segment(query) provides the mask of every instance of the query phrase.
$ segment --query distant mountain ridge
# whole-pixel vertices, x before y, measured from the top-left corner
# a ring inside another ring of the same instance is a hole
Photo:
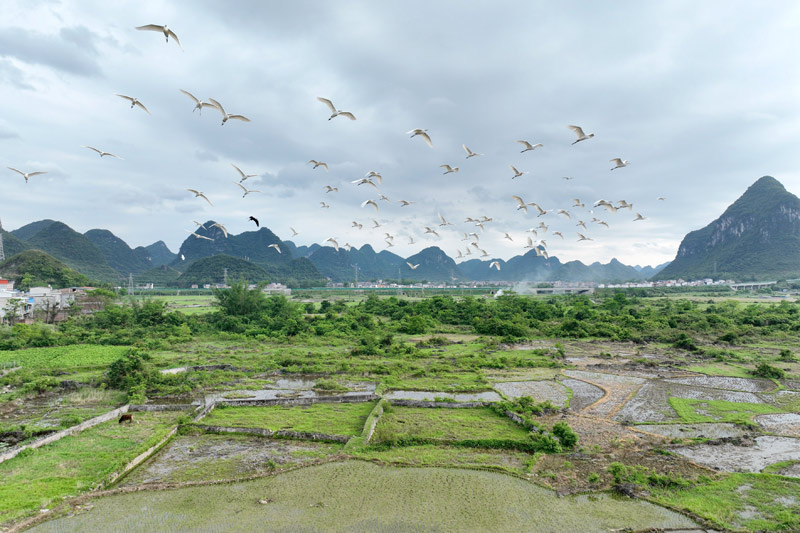
[[[702,229],[690,232],[684,238],[673,261],[656,275],[653,279],[695,279],[706,278],[743,280],[770,279],[785,277],[797,277],[800,273],[800,198],[788,192],[777,179],[765,175],[748,188],[743,195],[727,208],[721,216]]]
[[[348,283],[355,279],[357,270],[359,280],[395,279],[438,282],[461,281],[577,281],[610,282],[641,281],[663,267],[630,267],[614,259],[607,264],[596,263],[586,265],[578,261],[563,263],[556,257],[543,258],[533,250],[505,261],[497,259],[501,269],[488,268],[493,259],[474,259],[457,263],[438,247],[432,245],[406,259],[385,249],[378,252],[368,244],[348,250],[318,245],[298,246],[291,241],[283,241],[267,228],[228,235],[211,219],[194,231],[200,238],[190,235],[184,240],[177,254],[172,253],[162,241],[133,249],[109,230],[93,229],[81,235],[59,221],[41,220],[4,234],[16,252],[35,247],[62,261],[71,268],[99,281],[122,284],[131,273],[137,283],[184,286],[196,283],[222,283],[226,267],[229,281],[239,276],[250,281],[280,281],[293,286],[323,285],[327,280]]]

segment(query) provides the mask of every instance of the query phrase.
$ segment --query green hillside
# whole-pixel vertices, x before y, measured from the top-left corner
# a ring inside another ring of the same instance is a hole
[[[446,255],[440,248],[433,246],[424,249],[418,253],[408,257],[401,267],[401,273],[402,279],[437,281],[445,281],[449,282],[454,280],[463,279],[463,275],[453,259]],[[416,269],[412,269],[407,263],[414,265],[419,265]]]
[[[157,267],[168,264],[175,260],[176,254],[170,251],[166,244],[161,240],[160,240],[146,247],[138,247],[133,251],[137,252],[142,250],[150,260],[152,266]]]
[[[88,231],[84,234],[88,240],[94,244],[101,252],[110,266],[125,277],[130,273],[135,273],[142,272],[151,268],[152,264],[135,252],[121,239],[108,230],[100,229],[93,229]]]
[[[122,277],[118,272],[111,268],[100,250],[86,237],[60,222],[53,222],[28,239],[27,243],[32,247],[46,252],[76,271],[103,282],[119,283]]]
[[[260,266],[242,259],[222,254],[212,256],[199,259],[188,266],[184,272],[177,279],[177,283],[182,286],[187,286],[194,283],[199,284],[211,283],[209,284],[223,283],[225,270],[227,267],[227,278],[229,282],[243,280],[249,283],[256,283],[273,281],[266,270]]]
[[[26,250],[11,257],[0,263],[0,276],[14,281],[16,288],[28,288],[22,284],[24,278],[28,276],[29,282],[26,286],[44,286],[49,285],[55,288],[60,288],[80,286],[89,286],[95,284],[86,276],[69,268],[68,266],[41,250]]]
[[[729,278],[740,280],[773,279],[783,277],[797,277],[800,273],[800,198],[790,193],[774,178],[766,176],[758,180],[717,219],[704,228],[687,234],[680,246],[675,259],[652,279],[670,279]]]
[[[5,257],[8,258],[30,248],[31,247],[12,233],[0,229],[0,234],[2,234],[3,242],[3,246]]]
[[[27,240],[54,223],[56,221],[49,219],[45,219],[39,221],[33,222],[19,228],[11,232],[19,239],[23,240]]]

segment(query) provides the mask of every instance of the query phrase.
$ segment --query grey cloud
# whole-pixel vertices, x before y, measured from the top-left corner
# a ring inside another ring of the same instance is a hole
[[[25,75],[22,70],[17,67],[8,59],[2,58],[4,59],[0,59],[0,80],[1,80],[19,89],[26,90],[34,90],[34,87],[27,80]]]
[[[3,56],[12,57],[27,63],[46,65],[62,71],[82,76],[96,77],[102,74],[98,58],[98,53],[94,43],[97,37],[94,33],[82,26],[67,28],[62,28],[58,36],[45,34],[39,32],[18,27],[9,27],[0,29],[0,48]]]
[[[196,158],[201,161],[210,161],[215,162],[220,159],[214,154],[206,150],[196,150],[195,153]]]

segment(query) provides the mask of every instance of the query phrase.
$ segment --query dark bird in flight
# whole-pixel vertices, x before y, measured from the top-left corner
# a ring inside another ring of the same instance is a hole
[[[258,227],[260,227],[259,220],[252,216],[249,216],[249,220],[253,221],[256,225]]]

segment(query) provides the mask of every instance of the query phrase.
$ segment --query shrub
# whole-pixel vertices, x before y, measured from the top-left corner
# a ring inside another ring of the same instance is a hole
[[[573,448],[578,441],[578,436],[574,431],[567,423],[562,421],[557,423],[553,426],[552,432],[558,439],[564,448]]]
[[[127,390],[134,386],[147,382],[151,376],[151,371],[148,363],[150,359],[149,354],[143,353],[136,349],[131,349],[122,357],[111,364],[106,375],[106,379],[110,387]]]
[[[785,377],[785,373],[782,369],[769,365],[768,363],[762,362],[752,373],[754,376],[763,378],[772,379],[781,379]]]

